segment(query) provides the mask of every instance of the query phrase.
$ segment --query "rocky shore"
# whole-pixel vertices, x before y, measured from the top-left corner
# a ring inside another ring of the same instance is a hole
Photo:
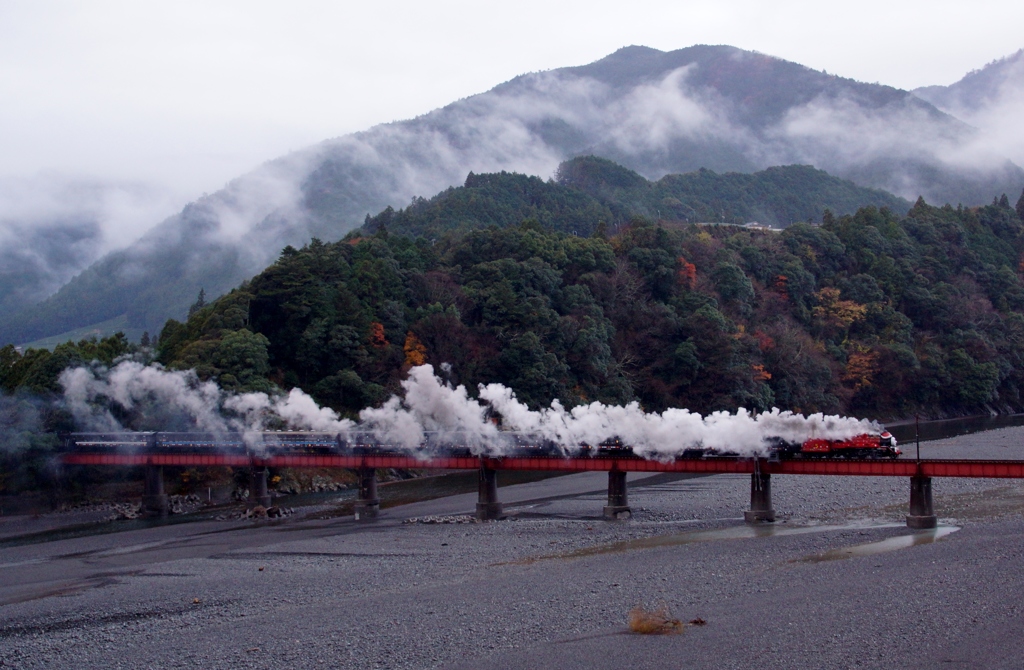
[[[945,526],[939,533],[910,533],[903,524],[909,485],[904,479],[857,477],[773,477],[777,524],[751,528],[740,519],[749,501],[749,479],[742,476],[686,477],[663,475],[629,477],[632,521],[601,521],[606,477],[595,472],[500,488],[508,519],[490,523],[469,522],[476,495],[457,495],[390,508],[375,523],[297,513],[280,519],[245,519],[157,525],[98,535],[0,543],[0,668],[144,667],[271,668],[325,665],[342,668],[665,668],[1019,667],[1024,651],[1024,627],[1019,596],[1024,590],[1024,482],[994,480],[935,480],[936,510]],[[1024,429],[1014,428],[928,444],[926,457],[1024,458]],[[629,612],[638,606],[664,610],[678,621],[706,621],[668,635],[638,635],[628,631]]]

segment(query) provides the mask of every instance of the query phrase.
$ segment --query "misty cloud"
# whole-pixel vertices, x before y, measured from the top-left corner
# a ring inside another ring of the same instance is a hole
[[[703,134],[722,136],[729,134],[731,124],[714,105],[698,100],[685,84],[687,76],[697,65],[687,65],[673,71],[659,81],[640,85],[610,107],[608,117],[605,122],[608,132],[620,149],[633,153],[639,150],[659,151],[678,138],[690,138]]]
[[[917,89],[914,93],[945,111],[970,124],[979,130],[973,144],[980,151],[1006,156],[1018,164],[1024,164],[1024,126],[1020,123],[1024,115],[1024,49],[1012,55],[989,64],[984,68],[970,73],[958,82],[948,87],[934,86]]]
[[[933,176],[928,180],[906,165],[929,166],[950,174],[969,175],[976,181],[1001,179],[1006,158],[982,150],[976,144],[976,132],[971,128],[948,119],[936,118],[934,110],[907,100],[878,109],[866,107],[846,96],[835,97],[822,95],[803,106],[789,109],[782,121],[765,132],[765,142],[753,151],[759,163],[787,164],[792,163],[811,164],[862,183],[882,187],[909,200],[923,194],[930,202],[971,201],[978,197],[967,194],[967,189],[949,189],[947,184],[936,184]]]
[[[29,178],[0,178],[0,309],[6,312],[41,300],[106,253],[134,242],[149,228],[181,206],[181,201],[169,193],[145,184],[85,181],[54,174],[42,174]]]
[[[0,453],[18,455],[30,447],[34,438],[44,429],[40,411],[43,405],[41,400],[26,393],[19,393],[12,395],[0,393]]]

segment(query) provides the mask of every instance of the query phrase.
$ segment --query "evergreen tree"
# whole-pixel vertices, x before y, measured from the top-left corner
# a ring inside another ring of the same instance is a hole
[[[201,288],[196,301],[190,308],[188,314],[190,318],[197,312],[206,306],[205,293],[204,288]]]

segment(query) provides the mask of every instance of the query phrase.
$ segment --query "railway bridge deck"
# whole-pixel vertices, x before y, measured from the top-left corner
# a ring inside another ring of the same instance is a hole
[[[146,467],[146,483],[142,506],[151,514],[166,514],[167,500],[163,486],[163,467],[190,467],[221,466],[252,469],[258,502],[269,507],[268,473],[270,468],[343,468],[358,472],[359,490],[355,512],[357,519],[374,519],[379,509],[376,476],[377,469],[479,470],[479,494],[476,512],[481,521],[500,518],[504,510],[498,497],[497,472],[503,470],[580,472],[608,471],[608,500],[602,513],[610,520],[630,517],[626,479],[627,472],[691,473],[706,474],[738,473],[751,475],[751,507],[743,513],[748,523],[775,521],[771,497],[771,476],[778,475],[875,476],[907,477],[910,481],[909,527],[932,528],[937,523],[932,494],[932,477],[1024,478],[1024,461],[925,459],[776,459],[729,456],[651,460],[631,455],[600,453],[564,457],[553,455],[470,456],[440,453],[420,454],[377,452],[363,444],[359,449],[339,449],[323,440],[277,442],[265,450],[252,449],[236,442],[220,446],[211,441],[171,444],[154,439],[154,434],[117,434],[98,439],[85,433],[67,435],[61,461],[68,465]]]

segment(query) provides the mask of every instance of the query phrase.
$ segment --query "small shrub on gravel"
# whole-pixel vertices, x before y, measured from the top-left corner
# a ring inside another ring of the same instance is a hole
[[[671,618],[667,606],[662,606],[656,609],[648,609],[642,606],[637,606],[630,610],[628,618],[629,631],[640,634],[673,634],[680,633],[685,629],[682,620]]]

